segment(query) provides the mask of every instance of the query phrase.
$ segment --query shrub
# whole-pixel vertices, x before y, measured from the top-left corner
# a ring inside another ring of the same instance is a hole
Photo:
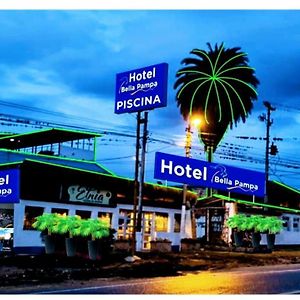
[[[100,239],[106,237],[108,237],[110,233],[109,230],[109,226],[106,222],[99,219],[87,219],[81,221],[80,231],[80,235],[86,237],[90,236],[92,240]]]
[[[50,235],[53,233],[56,233],[57,227],[58,221],[59,223],[60,215],[56,213],[53,214],[45,213],[43,215],[36,217],[36,221],[31,226],[39,231],[47,231],[47,234]]]
[[[70,238],[80,235],[80,228],[82,221],[80,216],[69,216],[61,215],[57,223],[55,228],[55,232],[59,234],[64,234],[68,233]]]
[[[278,233],[282,230],[283,226],[283,221],[279,219],[276,217],[266,217],[259,215],[254,215],[248,216],[241,214],[236,214],[228,219],[226,223],[229,228],[235,229],[243,231],[251,231],[263,233],[265,232],[272,233]]]

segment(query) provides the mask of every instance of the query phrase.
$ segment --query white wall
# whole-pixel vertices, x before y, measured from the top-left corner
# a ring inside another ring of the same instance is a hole
[[[23,230],[23,225],[25,206],[30,206],[43,207],[45,213],[50,213],[52,208],[60,208],[69,210],[69,215],[75,215],[75,210],[84,210],[91,211],[91,217],[96,218],[99,212],[108,212],[112,213],[112,228],[118,229],[119,209],[132,210],[132,205],[119,205],[115,208],[107,207],[101,207],[82,205],[77,205],[60,203],[39,201],[20,200],[20,203],[15,205],[14,216],[14,247],[43,247],[39,231],[32,230]],[[172,245],[180,245],[180,233],[174,233],[174,213],[181,214],[181,209],[172,209],[143,206],[143,211],[150,212],[168,213],[168,228],[167,232],[157,232],[152,238],[166,238],[172,241]],[[137,233],[137,250],[141,250],[142,240],[141,233]],[[187,232],[191,232],[190,222],[187,222],[188,225]],[[190,211],[187,211],[188,216]]]
[[[300,231],[297,231],[297,227],[294,227],[294,223],[296,223],[296,219],[300,220],[300,215],[292,214],[283,214],[281,218],[285,217],[289,218],[289,228],[287,229],[282,230],[279,234],[276,235],[276,242],[275,240],[276,245],[285,245],[300,244]],[[298,222],[298,230],[300,230],[300,222]]]

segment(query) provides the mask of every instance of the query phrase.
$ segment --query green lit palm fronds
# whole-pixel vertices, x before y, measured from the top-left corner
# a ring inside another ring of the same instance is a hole
[[[236,229],[243,231],[253,231],[263,233],[268,233],[275,234],[280,232],[283,228],[283,221],[277,217],[271,216],[266,217],[268,216],[255,215],[247,216],[243,214],[237,214],[232,216],[227,220],[226,224],[229,228]]]
[[[48,235],[51,235],[51,233],[56,233],[57,224],[58,224],[60,217],[60,215],[56,213],[52,214],[48,213],[43,213],[43,215],[41,215],[35,218],[35,222],[32,225],[32,227],[40,231],[47,231]]]
[[[90,236],[92,240],[104,238],[109,236],[109,226],[106,222],[99,219],[87,219],[82,221],[80,229],[80,235],[85,237],[89,237]]]
[[[231,129],[241,119],[244,123],[253,106],[253,101],[257,99],[257,93],[256,88],[259,82],[255,76],[255,70],[248,65],[248,61],[247,54],[240,51],[240,48],[231,48],[225,49],[223,42],[220,46],[216,45],[213,49],[208,43],[209,51],[197,49],[190,51],[196,57],[183,59],[182,64],[186,65],[176,73],[177,79],[174,86],[177,91],[176,96],[177,104],[184,119],[188,120],[190,116],[195,114],[202,116],[202,122],[200,127],[202,140],[206,146],[213,146],[215,150],[229,125]]]
[[[45,212],[43,215],[36,217],[36,221],[32,225],[32,227],[40,231],[48,231],[48,234],[54,233],[59,234],[69,234],[70,237],[77,236],[81,236],[86,237],[91,236],[92,240],[104,238],[109,236],[110,230],[110,225],[105,221],[98,219],[82,219],[78,216],[72,216],[62,215],[55,213],[50,214]]]
[[[65,234],[68,233],[70,238],[80,235],[80,228],[82,221],[80,217],[81,216],[73,216],[61,215],[57,224],[56,225],[55,229],[55,233],[61,234]]]

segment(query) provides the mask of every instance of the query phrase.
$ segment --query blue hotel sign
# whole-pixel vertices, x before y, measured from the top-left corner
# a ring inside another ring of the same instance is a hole
[[[154,178],[163,180],[167,180],[175,182],[184,183],[197,186],[209,187],[230,192],[259,196],[264,196],[265,177],[264,173],[224,165],[220,164],[207,162],[189,158],[157,152],[155,158],[155,163]]]
[[[168,64],[164,63],[154,65],[122,73],[116,74],[116,88],[115,111],[116,114],[129,113],[154,109],[160,107],[165,107],[167,104],[167,86]]]
[[[18,203],[19,201],[19,169],[9,169],[7,170],[1,170],[0,173],[0,203]]]

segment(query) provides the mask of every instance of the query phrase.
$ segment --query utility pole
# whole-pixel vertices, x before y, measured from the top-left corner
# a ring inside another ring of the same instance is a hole
[[[147,129],[148,119],[148,112],[144,112],[144,118],[141,117],[141,112],[137,112],[137,117],[136,143],[135,169],[134,189],[133,202],[133,221],[132,238],[131,255],[134,256],[136,249],[136,233],[141,231],[142,208],[143,188],[144,182],[145,164],[146,148],[148,133]],[[143,124],[143,135],[142,148],[141,161],[140,158],[140,149],[141,147],[140,142],[141,124]]]
[[[143,130],[142,147],[141,160],[140,173],[139,188],[138,207],[137,226],[137,230],[135,231],[139,232],[143,229],[142,222],[142,207],[143,191],[145,172],[145,164],[146,152],[146,148],[148,137],[148,132],[147,128],[148,120],[148,111],[144,112],[144,118],[140,120],[143,125]]]
[[[267,188],[269,176],[269,151],[270,145],[269,147],[270,141],[270,128],[273,123],[273,120],[271,120],[271,111],[275,111],[276,109],[275,107],[271,106],[271,104],[267,101],[262,102],[267,109],[267,115],[265,114],[261,114],[263,115],[259,116],[259,120],[265,122],[266,124],[266,140],[265,159],[265,184],[264,199],[264,203],[268,203],[268,199]]]
[[[136,231],[137,217],[136,219],[138,201],[139,187],[138,179],[139,169],[139,159],[140,139],[140,130],[141,116],[141,112],[137,112],[137,119],[136,140],[136,145],[135,166],[135,174],[134,185],[133,206],[133,220],[132,237],[131,254],[133,257],[136,251]]]

